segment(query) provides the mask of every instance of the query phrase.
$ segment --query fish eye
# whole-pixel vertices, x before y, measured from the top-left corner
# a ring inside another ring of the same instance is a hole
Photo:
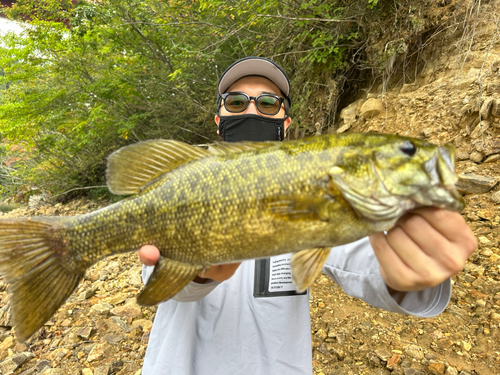
[[[417,150],[417,149],[414,143],[408,140],[406,140],[399,147],[402,152],[409,156],[414,156]]]

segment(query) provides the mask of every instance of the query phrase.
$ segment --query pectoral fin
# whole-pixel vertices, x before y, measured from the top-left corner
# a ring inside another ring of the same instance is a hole
[[[147,306],[151,306],[167,300],[179,292],[203,270],[203,266],[197,266],[172,260],[160,256],[160,259],[156,265],[152,274],[149,279],[147,284],[137,297],[137,301],[140,305]]]
[[[311,195],[295,195],[289,194],[291,195],[282,195],[269,199],[265,202],[265,206],[274,214],[280,217],[286,216],[291,220],[321,220],[325,221],[329,219],[329,211],[332,210],[332,205],[334,204],[334,200],[329,197],[325,196],[320,197]]]
[[[299,293],[305,291],[312,283],[321,270],[329,255],[331,248],[318,248],[305,250],[295,253],[292,257],[291,263],[292,269],[292,279]]]

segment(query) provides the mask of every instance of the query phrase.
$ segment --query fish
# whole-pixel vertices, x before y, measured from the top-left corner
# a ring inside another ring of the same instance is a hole
[[[390,228],[406,212],[421,207],[432,206],[460,212],[464,207],[463,197],[455,190],[454,151],[452,144],[440,146],[418,139],[394,135],[352,133],[319,136],[284,142],[260,142],[218,143],[196,146],[173,140],[147,140],[118,149],[108,157],[106,175],[108,188],[112,193],[127,196],[121,201],[87,214],[68,217],[32,217],[0,220],[0,274],[8,284],[16,335],[23,342],[48,321],[75,289],[91,265],[108,256],[133,251],[147,244],[157,246],[161,255],[147,284],[137,295],[138,304],[150,306],[170,299],[198,275],[215,265],[291,253],[293,280],[298,291],[305,291],[320,271],[332,248]]]

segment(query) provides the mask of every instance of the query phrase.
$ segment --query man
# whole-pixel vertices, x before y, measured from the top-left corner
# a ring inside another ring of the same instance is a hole
[[[309,304],[307,294],[298,294],[276,274],[287,273],[287,255],[267,260],[245,261],[240,264],[217,265],[200,275],[172,299],[159,305],[144,362],[143,375],[235,374],[312,374]],[[437,315],[445,309],[451,294],[451,276],[461,271],[466,260],[477,247],[475,238],[460,214],[433,208],[424,208],[405,214],[387,234],[378,233],[354,243],[334,248],[322,271],[340,285],[346,293],[386,310],[426,317]],[[236,61],[223,73],[218,86],[218,112],[214,119],[224,141],[253,140],[281,140],[292,120],[287,116],[290,105],[290,85],[286,75],[279,66],[267,59],[252,57]],[[158,249],[145,245],[139,252],[140,260],[147,266],[155,265],[159,257]],[[145,267],[143,273],[144,281],[151,275],[152,267]],[[280,290],[274,292],[273,285],[279,286]],[[277,269],[283,272],[273,273]]]

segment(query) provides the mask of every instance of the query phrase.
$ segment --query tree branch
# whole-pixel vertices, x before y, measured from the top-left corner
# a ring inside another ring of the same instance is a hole
[[[328,22],[347,23],[354,22],[359,24],[362,23],[358,20],[354,19],[333,19],[313,18],[291,17],[282,16],[278,15],[273,15],[257,14],[254,16],[259,17],[267,17],[284,19],[298,21],[315,21]]]

